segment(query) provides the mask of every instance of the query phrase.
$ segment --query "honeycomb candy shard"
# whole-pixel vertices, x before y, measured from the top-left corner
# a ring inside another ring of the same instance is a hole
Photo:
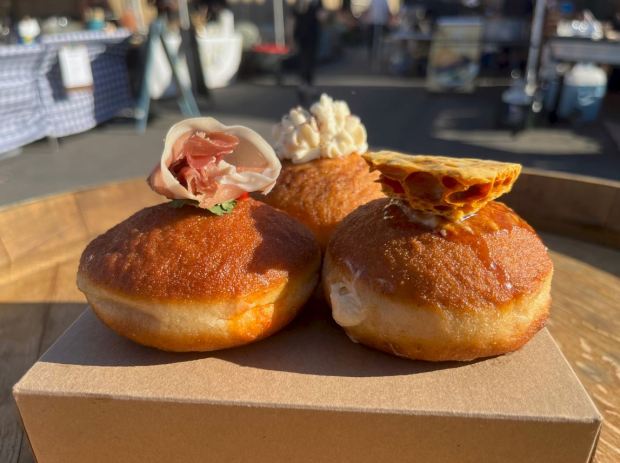
[[[441,216],[453,221],[459,220],[476,212],[489,202],[510,191],[522,169],[520,164],[502,162],[487,160],[426,155],[409,155],[390,151],[368,152],[363,156],[372,170],[378,170],[381,175],[379,180],[386,195],[407,201],[413,209],[427,213]]]

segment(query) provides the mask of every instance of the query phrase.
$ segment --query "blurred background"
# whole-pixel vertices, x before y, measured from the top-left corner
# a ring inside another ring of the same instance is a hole
[[[370,146],[407,152],[488,158],[520,162],[529,167],[620,180],[620,0],[561,1],[549,0],[201,0],[0,0],[0,205],[125,178],[146,175],[159,158],[166,129],[180,118],[203,115],[250,126],[271,141],[271,128],[293,105],[309,105],[324,92],[346,101],[367,127]]]

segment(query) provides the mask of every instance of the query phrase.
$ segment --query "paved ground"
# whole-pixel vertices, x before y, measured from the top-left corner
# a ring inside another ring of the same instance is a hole
[[[620,180],[620,153],[613,137],[620,132],[617,100],[610,100],[602,122],[585,128],[573,129],[567,126],[529,130],[515,136],[508,131],[496,129],[499,97],[504,88],[487,82],[473,94],[430,94],[425,91],[421,81],[398,78],[354,75],[341,72],[339,67],[327,66],[319,76],[318,89],[347,100],[355,113],[361,116],[368,129],[370,145],[375,148],[388,148],[414,153],[427,153],[488,158],[520,162],[527,166]],[[145,134],[137,135],[129,121],[114,121],[87,133],[62,139],[57,151],[46,141],[38,142],[24,148],[19,156],[0,161],[0,205],[114,180],[146,175],[155,164],[161,152],[163,138],[168,127],[182,117],[173,102],[156,104],[155,113]],[[201,104],[202,114],[214,116],[226,123],[237,123],[250,126],[266,137],[270,137],[271,127],[298,100],[293,78],[289,77],[283,87],[277,87],[267,78],[241,83],[213,92],[211,100]]]

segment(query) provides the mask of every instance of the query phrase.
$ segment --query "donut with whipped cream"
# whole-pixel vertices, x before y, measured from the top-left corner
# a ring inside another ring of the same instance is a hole
[[[324,250],[334,228],[347,214],[369,201],[383,196],[378,180],[378,172],[371,172],[361,156],[368,150],[366,130],[359,117],[352,114],[346,102],[334,100],[324,93],[308,110],[298,107],[291,109],[273,129],[275,151],[283,163],[282,171],[274,188],[263,200],[267,203],[288,213],[306,225],[314,234]]]

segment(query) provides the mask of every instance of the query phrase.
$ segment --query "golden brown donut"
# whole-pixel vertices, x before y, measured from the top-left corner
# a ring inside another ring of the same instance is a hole
[[[273,190],[261,200],[286,212],[305,224],[314,234],[322,248],[325,249],[335,226],[348,214],[361,205],[374,199],[384,197],[380,184],[376,183],[379,176],[378,172],[370,172],[367,164],[359,155],[354,154],[341,158],[320,158],[306,163],[298,164],[283,162],[281,174]]]
[[[313,236],[305,227],[284,213],[252,199],[241,200],[231,214],[220,216],[189,206],[174,208],[164,204],[144,209],[92,241],[82,254],[77,277],[78,286],[85,294],[95,312],[104,323],[118,333],[142,344],[170,351],[208,351],[249,343],[273,334],[291,321],[317,284],[320,261],[320,250]]]
[[[323,270],[323,284],[335,319],[354,341],[403,357],[433,361],[452,360],[467,360],[501,354],[518,349],[542,328],[548,316],[553,265],[542,242],[531,227],[504,204],[491,201],[474,216],[460,223],[451,223],[442,229],[432,229],[410,220],[406,209],[387,199],[378,199],[354,211],[337,227],[327,248]]]

